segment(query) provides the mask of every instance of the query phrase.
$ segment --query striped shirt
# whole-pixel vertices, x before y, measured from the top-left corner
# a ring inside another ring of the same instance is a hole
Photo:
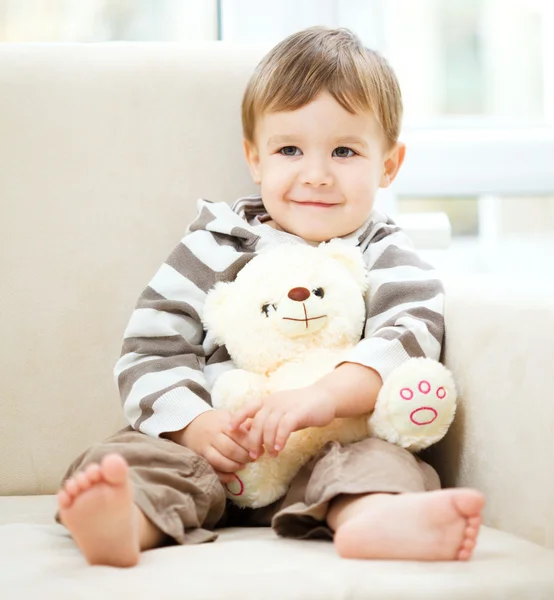
[[[115,376],[122,399],[125,416],[133,428],[153,436],[182,429],[201,413],[211,409],[210,390],[217,375],[234,367],[225,347],[216,345],[209,333],[204,331],[201,319],[206,294],[218,281],[232,281],[240,270],[264,247],[284,243],[317,245],[267,224],[270,219],[259,196],[250,196],[238,200],[233,206],[199,199],[197,217],[188,228],[184,237],[141,294],[124,334],[122,353],[115,367]],[[350,354],[348,361],[374,368],[384,379],[407,358],[424,356],[439,359],[444,331],[443,307],[444,295],[443,286],[434,269],[419,258],[406,234],[388,218],[374,210],[365,224],[342,240],[361,249],[368,269],[369,291],[366,296],[366,323],[363,337]]]

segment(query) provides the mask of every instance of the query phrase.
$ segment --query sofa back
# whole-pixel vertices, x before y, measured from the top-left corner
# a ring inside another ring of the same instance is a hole
[[[240,104],[243,87],[262,53],[251,48],[208,43],[12,44],[0,44],[0,270],[2,277],[0,320],[0,494],[55,493],[64,470],[77,454],[125,424],[111,370],[119,355],[123,332],[136,300],[154,272],[178,242],[195,212],[195,200],[200,197],[225,202],[255,191],[242,157]]]

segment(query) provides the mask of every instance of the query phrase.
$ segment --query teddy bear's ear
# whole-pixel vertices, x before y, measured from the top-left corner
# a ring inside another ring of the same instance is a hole
[[[327,243],[322,243],[317,247],[325,254],[341,263],[347,269],[363,291],[367,290],[368,284],[367,271],[361,250],[357,247],[355,247],[338,240],[334,240]]]
[[[221,343],[221,338],[224,334],[225,328],[225,324],[227,321],[227,311],[230,303],[231,289],[231,282],[219,282],[208,292],[203,309],[202,318],[204,326],[216,340],[219,343]]]

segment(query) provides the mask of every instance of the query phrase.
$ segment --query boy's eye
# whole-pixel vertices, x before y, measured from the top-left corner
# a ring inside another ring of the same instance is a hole
[[[276,311],[277,309],[276,305],[267,303],[268,304],[263,304],[261,308],[261,312],[267,317],[269,317],[269,313],[271,308]]]
[[[324,292],[323,288],[319,287],[313,290],[312,291],[315,296],[322,298],[324,297]]]
[[[355,155],[355,152],[349,148],[345,147],[337,147],[333,152],[333,156],[335,156],[341,158],[347,158],[351,157]]]
[[[279,150],[279,153],[285,156],[296,156],[300,154],[300,150],[298,147],[294,146],[285,146]]]

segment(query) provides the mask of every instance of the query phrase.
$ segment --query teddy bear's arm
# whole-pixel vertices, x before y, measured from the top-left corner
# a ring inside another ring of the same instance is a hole
[[[415,452],[439,441],[445,434],[454,418],[456,410],[456,386],[451,372],[439,362],[428,358],[411,358],[395,369],[385,381],[379,394],[375,408],[368,423],[371,434]]]
[[[223,373],[216,381],[212,390],[212,403],[215,408],[225,408],[231,410],[236,410],[250,400],[262,396],[268,395],[269,391],[267,378],[265,376],[240,369],[234,369]]]

